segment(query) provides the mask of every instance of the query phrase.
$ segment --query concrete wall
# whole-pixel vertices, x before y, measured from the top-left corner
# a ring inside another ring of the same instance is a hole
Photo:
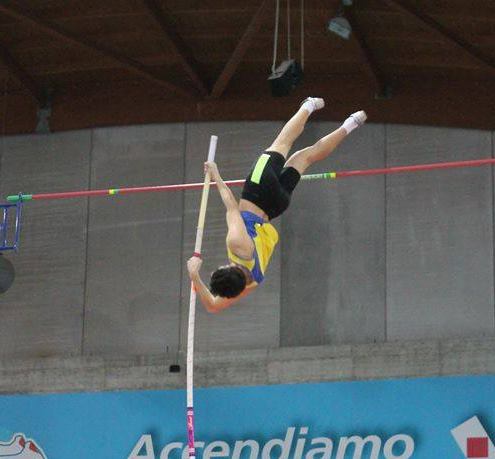
[[[83,353],[98,354],[150,354],[177,348],[179,328],[179,303],[178,288],[181,282],[181,245],[183,197],[180,192],[158,195],[135,194],[113,200],[92,199],[89,204],[85,311]],[[182,182],[184,177],[184,153],[185,125],[166,125],[96,130],[93,134],[90,188],[117,187],[121,185],[138,186],[144,183],[156,184]]]
[[[381,177],[345,179],[341,181],[300,183],[288,212],[277,223],[283,237],[264,286],[249,299],[219,315],[209,315],[198,307],[196,334],[197,352],[302,346],[379,343],[385,341],[448,338],[476,338],[494,335],[493,202],[493,175],[490,167]],[[18,276],[12,289],[0,297],[0,357],[81,356],[179,355],[185,348],[189,291],[185,262],[192,252],[200,193],[188,192],[26,203],[21,252],[13,257]],[[217,161],[225,178],[242,178],[258,153],[269,145],[282,124],[274,122],[159,125],[99,129],[41,136],[3,138],[0,192],[6,194],[200,181],[210,134],[219,134]],[[494,156],[492,132],[370,124],[354,132],[336,152],[313,171],[379,167]],[[217,193],[212,190],[204,242],[204,275],[224,260],[225,216]],[[307,145],[337,126],[327,123],[311,122],[297,145]]]
[[[0,351],[2,356],[35,356],[77,354],[81,353],[82,335],[84,326],[83,315],[86,291],[85,284],[88,209],[86,200],[42,202],[25,206],[21,247],[17,255],[5,255],[13,261],[17,274],[14,286],[0,298]],[[40,137],[27,136],[4,139],[0,179],[2,195],[37,189],[42,192],[87,188],[90,168],[91,133],[87,130]]]
[[[441,338],[494,335],[493,210],[493,176],[490,168],[469,168],[420,174],[405,174],[387,177],[387,209],[387,336],[391,339]],[[493,155],[492,137],[490,132],[447,129],[393,126],[387,128],[387,162],[388,166],[474,159]]]
[[[444,376],[490,374],[495,374],[495,338],[458,339],[384,343],[259,349],[236,351],[225,351],[195,352],[194,387],[263,385],[314,382]],[[131,390],[182,389],[186,387],[185,356],[181,353],[177,356],[131,356],[115,357],[92,356],[8,359],[0,360],[0,394],[56,392]],[[170,364],[180,362],[181,372],[169,372]]]

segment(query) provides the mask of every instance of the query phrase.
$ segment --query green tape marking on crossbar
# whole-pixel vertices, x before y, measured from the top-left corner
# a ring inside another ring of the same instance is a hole
[[[253,171],[250,181],[259,185],[261,178],[264,169],[267,163],[270,158],[270,155],[266,154],[262,154],[258,160]]]
[[[7,197],[7,201],[10,202],[15,202],[32,200],[32,194],[25,194],[25,195],[18,196],[20,195],[12,195]]]
[[[335,172],[326,172],[328,173],[310,174],[304,175],[300,178],[303,180],[309,180],[328,179],[333,179],[337,178],[337,173]]]
[[[109,195],[114,195],[118,194],[120,190],[118,189],[109,189],[108,192]]]

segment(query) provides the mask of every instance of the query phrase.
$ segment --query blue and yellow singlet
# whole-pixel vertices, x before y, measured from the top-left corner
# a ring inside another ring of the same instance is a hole
[[[277,231],[272,224],[265,222],[263,218],[251,212],[246,211],[242,211],[241,215],[248,233],[254,244],[254,249],[253,258],[249,260],[242,259],[235,255],[227,248],[228,257],[230,261],[242,266],[248,269],[252,275],[253,281],[252,285],[260,284],[264,279],[264,274],[279,238]]]

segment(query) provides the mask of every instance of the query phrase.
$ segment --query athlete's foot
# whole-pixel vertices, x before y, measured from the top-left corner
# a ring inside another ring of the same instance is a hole
[[[310,114],[314,111],[318,110],[324,107],[325,105],[324,99],[322,98],[308,97],[301,104],[301,108],[307,110]]]
[[[342,126],[345,129],[347,133],[348,134],[358,127],[364,124],[367,118],[365,111],[361,110],[350,115],[344,122]]]

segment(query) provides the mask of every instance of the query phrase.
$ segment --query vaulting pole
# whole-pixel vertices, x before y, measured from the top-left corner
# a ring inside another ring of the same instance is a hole
[[[495,158],[485,158],[487,159],[470,160],[427,164],[363,170],[358,170],[335,172],[328,172],[316,174],[302,175],[301,180],[308,180],[333,179],[362,176],[370,176],[435,170],[472,167],[476,167],[495,164]],[[94,190],[36,194],[21,194],[8,196],[6,201],[13,202],[35,200],[62,199],[81,197],[100,196],[113,196],[145,192],[161,192],[200,189],[204,187],[204,183],[189,183],[187,184],[181,184],[127,188]],[[243,185],[246,180],[232,180],[224,182],[230,187]],[[210,185],[215,186],[214,182]]]
[[[194,432],[194,414],[193,391],[194,342],[195,320],[196,298],[196,292],[191,281],[189,312],[187,343],[187,363],[186,367],[187,379],[187,411],[186,415],[188,439],[188,450],[190,459],[195,459]],[[195,247],[193,256],[201,257],[201,252],[205,218],[210,184],[210,174],[208,173],[205,177],[202,194],[196,236]],[[218,137],[216,136],[211,136],[208,157],[208,161],[214,161]]]

